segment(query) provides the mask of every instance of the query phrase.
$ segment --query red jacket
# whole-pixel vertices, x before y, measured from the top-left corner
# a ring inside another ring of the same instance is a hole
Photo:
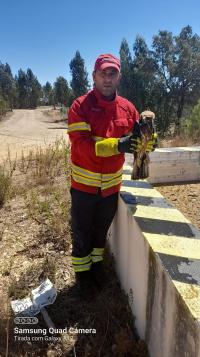
[[[71,144],[72,181],[71,186],[79,190],[95,194],[101,189],[101,195],[105,197],[119,191],[121,185],[123,164],[125,160],[124,154],[121,153],[107,157],[102,157],[96,156],[95,149],[95,142],[107,138],[118,138],[131,132],[133,128],[135,121],[139,119],[138,112],[133,104],[124,98],[117,95],[113,101],[106,101],[102,99],[102,96],[96,88],[75,100],[70,108],[68,115],[68,132]]]

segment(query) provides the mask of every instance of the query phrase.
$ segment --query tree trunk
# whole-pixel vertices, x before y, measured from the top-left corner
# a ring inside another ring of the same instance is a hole
[[[177,119],[175,124],[176,128],[175,129],[175,133],[176,135],[180,135],[180,124],[182,115],[185,102],[185,100],[184,93],[182,93],[180,100],[178,104],[177,115]]]

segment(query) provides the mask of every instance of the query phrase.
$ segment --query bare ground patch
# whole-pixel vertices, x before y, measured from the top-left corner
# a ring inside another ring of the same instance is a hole
[[[200,230],[200,198],[199,200],[200,194],[200,183],[198,182],[196,183],[185,183],[179,184],[159,185],[155,185],[155,187],[164,197],[187,217],[191,222],[193,224]]]

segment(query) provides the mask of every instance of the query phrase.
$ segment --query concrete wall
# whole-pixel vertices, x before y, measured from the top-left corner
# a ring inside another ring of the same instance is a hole
[[[150,154],[150,177],[148,178],[148,182],[153,183],[172,182],[191,181],[200,180],[200,146],[195,147],[186,147],[164,148],[156,149],[155,152]],[[126,158],[126,163],[131,166],[133,161],[133,156],[127,153]]]
[[[109,239],[110,246],[115,258],[117,271],[122,287],[128,295],[130,305],[136,320],[136,327],[141,338],[146,339],[151,357],[200,357],[200,232],[177,210],[164,199],[161,194],[146,181],[130,181],[131,166],[124,166],[123,184],[120,195],[118,210],[110,230]]]

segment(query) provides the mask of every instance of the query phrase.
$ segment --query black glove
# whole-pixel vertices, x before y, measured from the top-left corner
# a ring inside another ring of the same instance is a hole
[[[137,152],[141,149],[142,143],[140,137],[133,135],[128,135],[130,136],[121,137],[118,142],[118,151],[122,153],[132,153]]]

